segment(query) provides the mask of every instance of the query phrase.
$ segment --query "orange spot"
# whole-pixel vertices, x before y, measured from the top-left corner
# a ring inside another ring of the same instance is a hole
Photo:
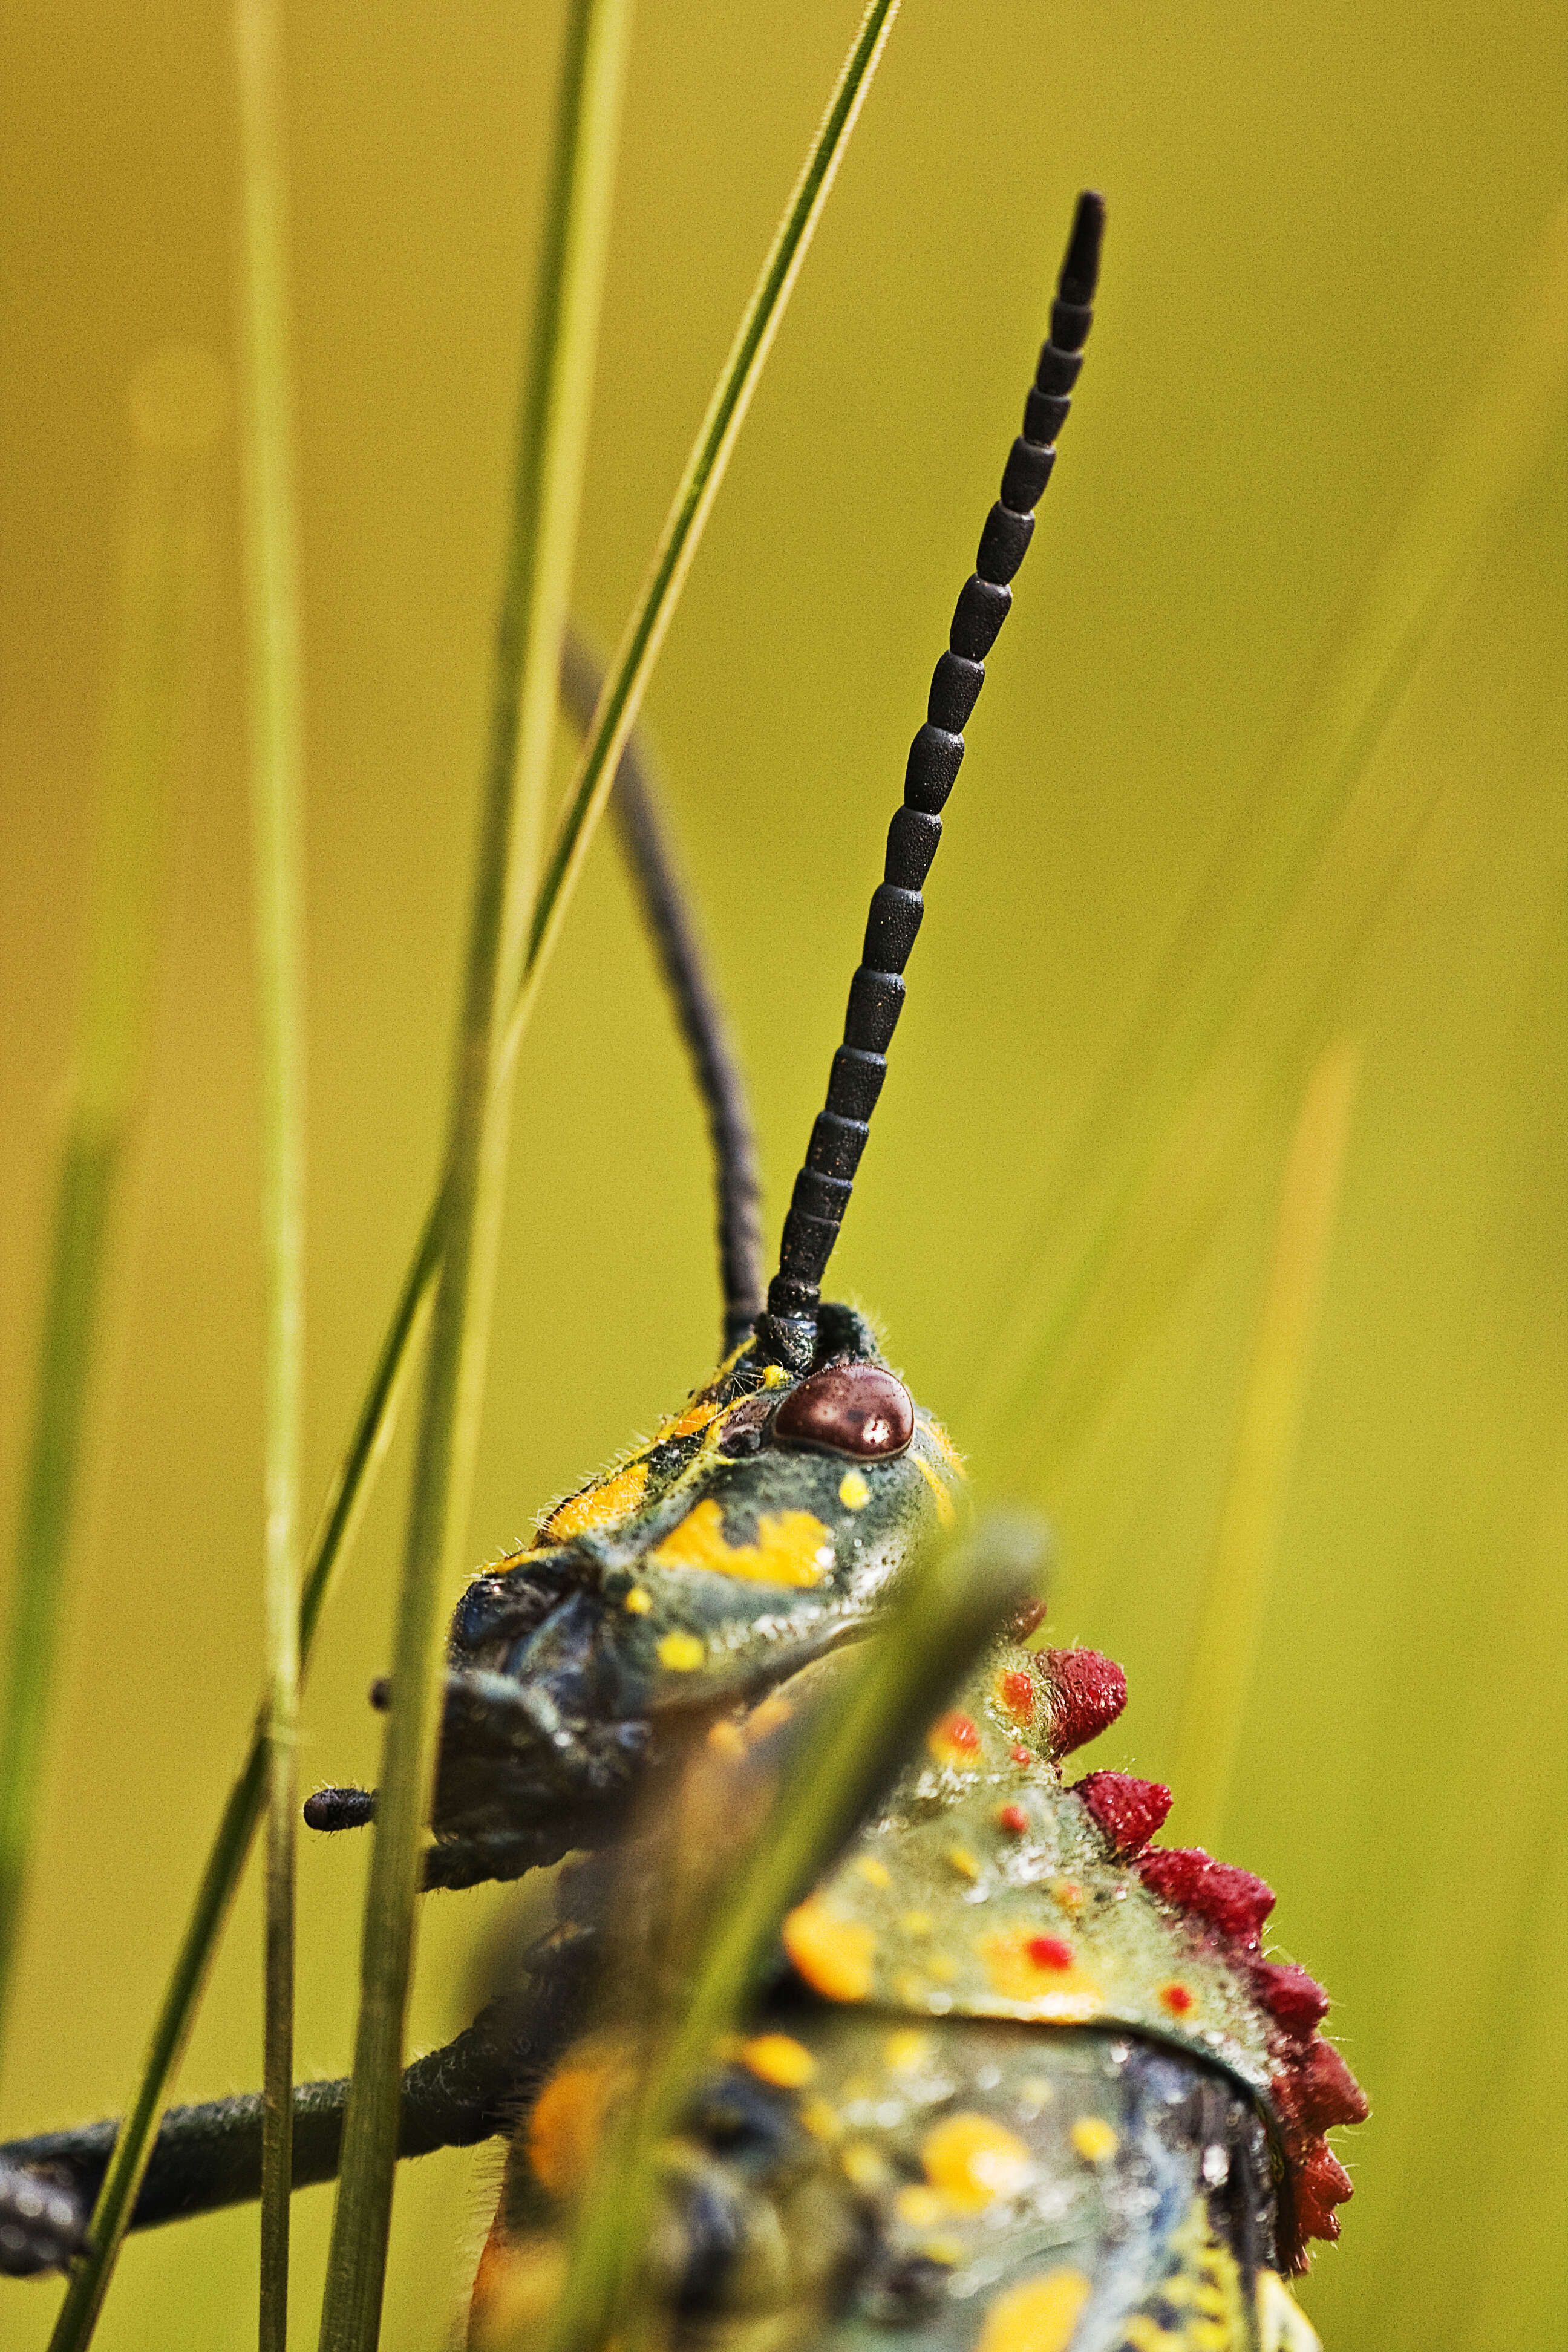
[[[605,2056],[569,2059],[548,2082],[534,2105],[528,2125],[528,2156],[536,2177],[553,2197],[568,2196],[586,2179],[597,2150],[611,2104],[626,2084],[626,2067]]]
[[[1026,1833],[1029,1826],[1028,1817],[1022,1804],[1009,1803],[1000,1808],[996,1816],[998,1826],[1009,1834],[1021,1836]]]
[[[1037,1690],[1033,1676],[1025,1670],[999,1672],[995,1684],[996,1696],[1005,1712],[1026,1727],[1033,1724],[1037,1702]]]
[[[597,1485],[589,1487],[562,1504],[548,1518],[542,1534],[551,1542],[567,1542],[580,1536],[611,1528],[629,1517],[642,1502],[647,1484],[648,1467],[646,1460],[637,1460]]]
[[[961,2210],[979,2212],[999,2197],[1014,2196],[1026,2185],[1034,2168],[1027,2147],[995,2119],[979,2113],[960,2113],[942,2121],[927,2136],[921,2147],[921,2161],[929,2181]]]
[[[968,1715],[951,1711],[940,1718],[928,1734],[927,1747],[939,1763],[958,1769],[972,1768],[980,1760],[981,1741],[977,1727]]]
[[[1070,1945],[1062,1938],[1043,1936],[1030,1938],[1026,1948],[1029,1958],[1038,1968],[1058,1971],[1069,1969],[1073,1964],[1073,1956]]]
[[[835,1552],[829,1533],[823,1522],[808,1512],[791,1510],[759,1517],[755,1543],[731,1545],[724,1537],[721,1505],[711,1496],[697,1504],[650,1555],[655,1565],[705,1570],[752,1580],[794,1587],[815,1587],[834,1566]]]
[[[732,1759],[742,1759],[747,1752],[746,1742],[739,1726],[731,1720],[719,1720],[711,1726],[707,1736],[707,1746],[716,1753]]]
[[[1015,1743],[1009,1749],[1010,1758],[1017,1766],[1027,1766],[1035,1760],[1030,1749],[1021,1743]]]
[[[863,2000],[872,1989],[876,1937],[870,1926],[837,1919],[813,1895],[788,1916],[784,1924],[783,1941],[790,1959],[805,1981],[826,1998],[841,2001]]]
[[[796,2089],[812,2080],[817,2071],[816,2059],[802,2043],[783,2033],[769,2033],[755,2038],[744,2044],[742,2054],[748,2070],[759,2079],[780,2088]]]
[[[692,1433],[707,1426],[714,1418],[719,1409],[717,1402],[711,1399],[698,1398],[693,1400],[678,1417],[661,1425],[658,1433],[658,1441],[664,1441]]]
[[[1060,2267],[1005,2290],[990,2304],[975,2352],[1068,2352],[1079,2317],[1091,2291],[1089,2279],[1075,2269]]]
[[[1194,2006],[1194,1997],[1188,1987],[1180,1982],[1173,1981],[1161,1988],[1159,1998],[1163,2005],[1172,2015],[1179,2017],[1186,2015]]]

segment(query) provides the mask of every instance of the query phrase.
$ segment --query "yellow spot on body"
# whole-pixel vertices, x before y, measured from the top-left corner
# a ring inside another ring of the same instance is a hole
[[[701,1666],[706,1657],[705,1645],[698,1636],[682,1630],[674,1630],[663,1636],[657,1645],[656,1654],[659,1664],[672,1672],[691,1672]]]
[[[884,2186],[889,2178],[890,2168],[882,2153],[869,2143],[858,2142],[846,2147],[841,2153],[840,2161],[844,2172],[854,2186],[865,2191],[872,2191]]]
[[[998,2198],[1016,2196],[1028,2181],[1034,2167],[1026,2146],[994,2118],[977,2113],[961,2113],[946,2118],[928,2134],[919,2152],[929,2181],[962,2210],[980,2211]]]
[[[598,1484],[566,1500],[550,1516],[542,1533],[551,1542],[567,1542],[584,1535],[607,1529],[629,1517],[641,1503],[647,1486],[648,1468],[646,1460],[637,1460]]]
[[[981,1864],[972,1852],[959,1844],[947,1849],[946,1859],[950,1866],[960,1875],[971,1883],[978,1882],[981,1873]]]
[[[797,2089],[814,2078],[817,2069],[816,2058],[802,2043],[783,2033],[767,2033],[745,2042],[742,2054],[748,2070],[757,2078],[782,2089]]]
[[[947,2200],[940,2190],[925,2185],[910,2185],[900,2189],[894,2199],[895,2211],[900,2221],[911,2229],[931,2229],[941,2222],[947,2211]]]
[[[1037,1958],[1030,1947],[1038,1940],[1021,1928],[993,1932],[979,1939],[975,1948],[994,1991],[1007,2000],[1028,2006],[1031,2014],[1051,2023],[1085,2022],[1099,2014],[1102,2000],[1099,1985],[1075,1960],[1064,1969]]]
[[[896,2073],[918,2072],[925,2065],[931,2055],[932,2044],[929,2034],[916,2028],[896,2030],[888,2036],[884,2044],[884,2054],[889,2069]]]
[[[962,2239],[952,2235],[934,2235],[922,2240],[918,2251],[929,2260],[944,2267],[955,2268],[963,2261],[967,2250]]]
[[[653,1604],[650,1594],[642,1587],[633,1586],[626,1594],[623,1604],[626,1612],[639,1615],[650,1613]]]
[[[946,1954],[936,1953],[931,1955],[927,1964],[930,1976],[939,1982],[946,1983],[953,1981],[959,1973],[956,1962]]]
[[[774,1388],[785,1383],[790,1376],[784,1366],[774,1363],[770,1363],[764,1367],[763,1377],[763,1385],[766,1388]]]
[[[700,1501],[664,1539],[650,1557],[658,1566],[707,1570],[752,1580],[807,1588],[816,1585],[834,1565],[835,1553],[828,1529],[815,1515],[795,1509],[760,1516],[755,1543],[732,1545],[724,1537],[721,1505],[712,1497]]]
[[[1185,2337],[1170,2333],[1146,2315],[1135,2315],[1122,2324],[1122,2342],[1133,2352],[1178,2352]]]
[[[743,1759],[747,1752],[747,1742],[738,1724],[729,1720],[720,1720],[711,1726],[707,1736],[707,1747],[718,1754],[734,1759]]]
[[[900,1932],[910,1937],[924,1937],[931,1932],[931,1918],[928,1912],[911,1910],[902,1915],[898,1923]]]
[[[536,2177],[552,2196],[566,2197],[585,2182],[596,2154],[610,2104],[626,2081],[623,2066],[605,2059],[568,2060],[548,2083],[534,2105],[528,2125],[528,2156]]]
[[[1258,2274],[1257,2299],[1261,2352],[1322,2352],[1321,2339],[1301,2312],[1279,2276],[1269,2269],[1261,2269]]]
[[[1084,2116],[1077,2119],[1070,2127],[1069,2137],[1076,2151],[1085,2161],[1098,2165],[1109,2161],[1115,2155],[1119,2146],[1119,2137],[1113,2127],[1099,2116]]]
[[[842,2128],[837,2113],[827,2101],[817,2095],[801,2102],[797,2112],[803,2126],[816,2138],[826,2143],[836,2142],[842,2135]]]
[[[876,1937],[870,1926],[837,1919],[815,1897],[809,1897],[785,1918],[782,1938],[791,1961],[807,1983],[826,1998],[844,2002],[864,2000],[872,1989]]]
[[[1091,2290],[1089,2279],[1075,2269],[1061,2266],[997,2294],[988,2308],[976,2352],[1067,2352]]]
[[[917,1452],[911,1452],[910,1457],[931,1489],[935,1501],[939,1522],[944,1528],[952,1526],[956,1519],[956,1510],[951,1496],[939,1472]]]
[[[868,1481],[860,1471],[852,1468],[845,1473],[839,1484],[838,1496],[841,1503],[847,1510],[858,1511],[865,1507],[870,1498],[870,1488]]]
[[[750,1710],[744,1720],[744,1731],[749,1744],[754,1744],[791,1719],[794,1710],[791,1702],[774,1694]]]
[[[864,1855],[857,1859],[855,1866],[858,1874],[870,1885],[879,1889],[885,1889],[891,1885],[891,1874],[886,1865],[874,1856]]]

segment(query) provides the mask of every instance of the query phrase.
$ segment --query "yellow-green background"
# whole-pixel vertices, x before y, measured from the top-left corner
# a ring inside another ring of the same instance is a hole
[[[1045,5],[1044,0],[909,0],[789,315],[650,694],[649,715],[753,1080],[774,1221],[819,1091],[908,736],[1015,428],[1073,192],[1085,180],[1110,203],[1106,281],[1079,411],[999,648],[931,893],[894,1071],[835,1271],[887,1318],[892,1353],[961,1441],[1010,1289],[1038,1250],[1040,1186],[1100,1087],[1139,988],[1239,805],[1318,645],[1416,482],[1488,352],[1561,187],[1565,39],[1561,11],[1497,0]],[[1364,1077],[1279,1574],[1223,1844],[1280,1890],[1280,1941],[1327,1979],[1373,2123],[1350,2143],[1357,2192],[1341,2249],[1321,2256],[1305,2300],[1331,2347],[1498,2352],[1555,2339],[1567,2294],[1561,1822],[1568,1769],[1568,1133],[1564,1127],[1565,729],[1562,438],[1441,638],[1382,757],[1440,788],[1359,962],[1331,975]],[[311,1492],[324,1480],[433,1174],[468,867],[492,588],[558,28],[555,8],[451,0],[437,8],[295,6],[287,12],[309,696]],[[121,2101],[259,1676],[259,1295],[232,455],[221,481],[220,617],[207,754],[184,827],[142,1148],[125,1222],[91,1520],[74,1563],[38,1874],[0,2117],[8,2132],[111,2111]],[[234,126],[224,10],[192,0],[65,8],[12,0],[0,59],[0,1413],[7,1507],[15,1494],[51,1147],[70,1018],[126,462],[124,383],[139,358],[170,338],[228,349]],[[703,1138],[607,844],[573,911],[521,1068],[521,1118],[472,1554],[519,1538],[549,1496],[645,1427],[703,1370],[716,1326]],[[853,0],[647,0],[639,10],[580,561],[581,611],[613,639],[732,327],[854,22]],[[1047,1498],[1061,1532],[1058,1637],[1090,1641],[1126,1662],[1133,1696],[1102,1759],[1169,1769],[1193,1617],[1226,1466],[1279,1170],[1277,1132],[1233,1176],[1226,1210],[1175,1308],[1133,1354],[1109,1415]],[[100,2340],[109,2347],[242,2345],[251,2336],[255,2219],[169,2232],[128,2252]],[[375,1720],[363,1704],[386,1656],[396,1481],[382,1492],[328,1626],[308,1704],[306,1780],[373,1776]],[[493,2173],[490,2156],[430,2159],[404,2181],[387,2343],[434,2346],[452,2322]],[[349,2044],[363,1859],[353,1842],[308,1844],[303,1860],[300,2053],[311,2070],[342,2068]],[[188,2096],[249,2084],[258,2073],[259,1916],[248,1892],[235,1922],[181,2082]],[[491,1897],[441,1898],[426,1917],[415,2027],[423,2043],[459,2022],[461,1969]],[[299,2323],[312,2336],[327,2191],[299,2200]],[[6,2343],[41,2343],[49,2288],[7,2287]]]

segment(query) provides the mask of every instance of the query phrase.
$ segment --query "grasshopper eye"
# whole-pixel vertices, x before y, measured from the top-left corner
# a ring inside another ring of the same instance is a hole
[[[831,1365],[802,1382],[783,1403],[773,1424],[775,1440],[865,1459],[889,1457],[907,1449],[914,1431],[914,1407],[908,1390],[887,1370],[866,1362]]]

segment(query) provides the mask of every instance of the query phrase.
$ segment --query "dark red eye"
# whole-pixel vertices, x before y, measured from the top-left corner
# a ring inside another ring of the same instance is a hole
[[[831,1365],[803,1381],[783,1402],[773,1423],[775,1440],[863,1458],[888,1457],[902,1452],[910,1444],[914,1429],[914,1406],[907,1389],[886,1370],[862,1361]]]

